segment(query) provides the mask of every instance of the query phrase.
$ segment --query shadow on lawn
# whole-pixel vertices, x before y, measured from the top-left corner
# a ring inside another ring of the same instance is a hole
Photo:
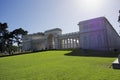
[[[35,53],[40,52],[44,52],[48,50],[43,50],[41,51],[32,51],[34,52],[30,51],[32,52],[26,52],[16,53],[9,55],[11,54],[5,54],[0,56],[0,58],[5,57],[15,56],[22,55]]]
[[[110,58],[114,57],[118,57],[119,53],[119,52],[106,51],[102,51],[88,50],[79,49],[75,49],[71,52],[64,55],[69,56],[81,56],[94,57],[112,57]]]
[[[11,54],[6,54],[0,55],[0,58],[5,57],[15,56],[22,55],[35,53],[39,52],[52,51],[72,51],[74,49],[62,49],[58,50],[54,49],[50,49],[48,50],[44,50],[34,51],[24,52]]]

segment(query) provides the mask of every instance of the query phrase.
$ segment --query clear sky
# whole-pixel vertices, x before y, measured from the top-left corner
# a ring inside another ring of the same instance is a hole
[[[119,13],[118,12],[120,8],[120,0],[0,0],[0,22],[2,23],[7,22],[9,27],[9,30],[12,31],[13,29],[20,28],[20,27],[26,30],[30,33],[43,32],[46,30],[54,28],[61,28],[63,31],[63,33],[74,32],[79,30],[78,23],[78,22],[89,19],[102,16],[105,16],[110,22],[117,31],[118,33],[120,29],[117,21]]]

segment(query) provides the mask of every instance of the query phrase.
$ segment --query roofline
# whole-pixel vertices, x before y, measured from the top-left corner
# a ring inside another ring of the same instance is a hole
[[[92,19],[84,20],[79,22],[78,25],[82,24],[93,21],[104,19],[105,19],[107,18],[103,16],[101,17],[94,18]]]
[[[63,31],[59,28],[53,28],[55,29],[46,30],[45,33],[48,32],[56,30]]]

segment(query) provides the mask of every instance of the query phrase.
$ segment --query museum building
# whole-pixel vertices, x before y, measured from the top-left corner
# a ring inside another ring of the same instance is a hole
[[[69,49],[78,48],[94,50],[103,50],[107,51],[116,50],[114,49],[120,50],[120,37],[113,27],[105,17],[99,17],[97,18],[96,18],[79,22],[78,24],[79,28],[79,31],[77,32],[73,32],[65,34],[62,34],[62,30],[59,28],[52,29],[50,30],[46,30],[43,35],[40,33],[30,34],[23,36],[22,40],[23,40],[22,46],[22,50],[25,51],[36,51],[48,49]]]

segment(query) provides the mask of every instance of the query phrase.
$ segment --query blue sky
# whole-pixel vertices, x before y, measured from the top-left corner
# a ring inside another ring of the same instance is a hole
[[[0,22],[2,23],[7,22],[9,27],[10,32],[11,31],[17,28],[21,28],[20,27],[26,30],[30,33],[43,32],[46,30],[58,27],[62,29],[64,34],[65,33],[74,32],[79,30],[78,23],[79,22],[85,20],[102,16],[105,16],[110,22],[117,31],[118,33],[120,29],[117,21],[119,13],[118,12],[119,8],[120,10],[120,0],[0,0]],[[98,2],[93,2],[96,1]]]

